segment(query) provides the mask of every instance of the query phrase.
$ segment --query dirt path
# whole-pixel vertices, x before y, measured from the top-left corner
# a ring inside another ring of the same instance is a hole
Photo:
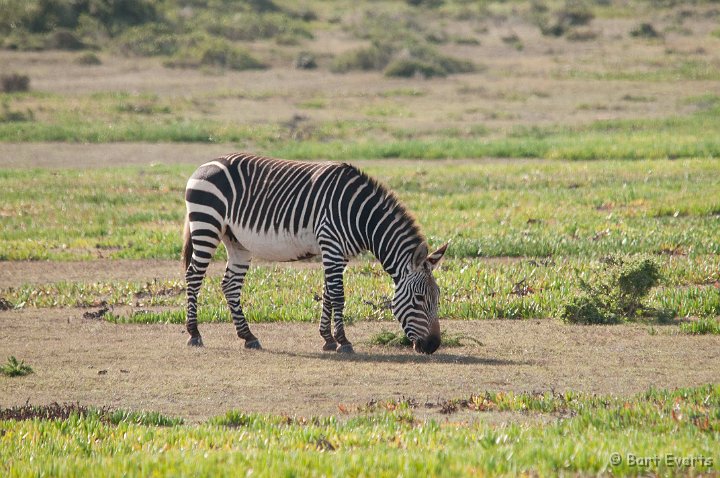
[[[369,346],[367,337],[383,329],[396,330],[396,324],[360,323],[348,329],[358,353],[351,357],[319,352],[320,341],[314,324],[257,324],[252,327],[265,347],[264,351],[246,351],[235,337],[231,324],[207,324],[202,327],[206,348],[198,349],[185,347],[186,335],[181,325],[118,325],[82,318],[82,309],[32,310],[0,312],[0,358],[14,355],[30,364],[36,373],[18,378],[0,377],[0,406],[72,401],[93,405],[155,410],[197,421],[235,408],[248,411],[310,415],[338,413],[338,404],[361,405],[372,399],[411,397],[420,401],[459,398],[487,390],[544,391],[551,389],[627,395],[655,387],[688,386],[720,381],[720,336],[693,337],[669,335],[675,328],[661,328],[657,335],[650,335],[646,326],[570,327],[551,321],[520,321],[446,322],[443,327],[453,333],[465,332],[481,340],[484,344],[442,350],[430,357],[416,355],[410,351]],[[436,408],[422,412],[444,419]]]

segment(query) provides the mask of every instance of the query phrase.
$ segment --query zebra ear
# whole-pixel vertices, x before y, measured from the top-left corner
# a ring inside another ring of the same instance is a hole
[[[419,244],[413,253],[410,266],[411,270],[416,270],[423,266],[428,254],[428,248],[427,244],[423,242],[424,243]]]
[[[425,262],[428,266],[431,271],[436,267],[443,257],[449,244],[450,243],[446,243],[440,247],[426,258]]]

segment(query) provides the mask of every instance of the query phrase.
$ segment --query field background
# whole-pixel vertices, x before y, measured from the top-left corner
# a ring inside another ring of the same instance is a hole
[[[374,1],[370,2],[169,0],[46,2],[0,1],[0,223],[0,362],[13,355],[33,366],[34,374],[0,378],[0,455],[6,476],[152,474],[381,475],[555,474],[717,473],[720,412],[720,167],[720,4],[712,1]],[[451,240],[446,260],[436,276],[442,291],[440,313],[448,344],[430,358],[376,342],[379,333],[399,330],[386,304],[393,284],[370,255],[353,260],[346,275],[348,333],[358,353],[350,358],[321,353],[317,325],[322,275],[317,263],[256,264],[248,275],[242,305],[266,351],[248,353],[235,338],[219,285],[225,252],[220,250],[201,295],[200,318],[206,349],[185,349],[183,276],[179,264],[185,180],[200,163],[235,150],[293,159],[349,161],[386,183],[415,214],[432,247]],[[612,326],[571,326],[558,320],[563,305],[582,280],[592,282],[608,254],[648,254],[659,264],[662,280],[648,298],[648,306],[672,312],[672,321],[643,320]],[[627,455],[662,456],[713,457],[714,463],[629,465]],[[621,465],[610,464],[612,452],[622,453]]]

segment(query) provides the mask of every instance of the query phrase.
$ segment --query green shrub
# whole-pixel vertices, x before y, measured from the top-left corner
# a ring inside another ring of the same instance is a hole
[[[299,69],[313,69],[317,68],[317,64],[316,60],[315,55],[309,52],[300,52],[296,58],[295,67]]]
[[[0,112],[0,123],[11,122],[25,122],[34,120],[34,113],[29,109],[24,112],[11,109],[7,100],[2,101],[2,109]]]
[[[593,275],[590,281],[580,280],[580,290],[569,297],[562,307],[560,315],[562,320],[569,323],[596,324],[608,324],[636,318],[641,315],[664,321],[674,315],[669,311],[660,311],[648,308],[643,303],[650,290],[658,284],[660,279],[659,269],[655,261],[646,254],[631,257],[611,256],[603,260],[601,266]]]
[[[158,24],[150,24],[140,26],[132,27],[124,31],[118,38],[118,47],[122,53],[143,56],[170,56],[178,52],[180,45],[180,37],[173,32],[169,27]]]
[[[373,42],[369,47],[354,49],[338,56],[334,60],[331,66],[331,71],[338,73],[344,73],[353,70],[362,70],[366,71],[377,70],[382,70],[391,60],[394,53],[394,49],[391,45],[384,43],[377,43]]]
[[[10,377],[21,376],[27,375],[33,372],[32,368],[23,361],[18,361],[15,356],[10,356],[7,363],[1,366],[0,367],[0,374]]]
[[[314,36],[301,22],[282,13],[267,13],[261,14],[249,12],[237,14],[229,18],[215,16],[208,22],[207,31],[212,34],[233,41],[252,41],[260,39],[274,38],[279,36],[310,39]]]
[[[397,347],[412,347],[414,343],[402,332],[395,332],[384,330],[373,336],[368,340],[369,344],[374,345]],[[460,347],[464,345],[463,341],[469,341],[481,346],[483,344],[473,337],[465,334],[452,334],[442,331],[441,334],[441,347]]]
[[[566,0],[564,6],[550,14],[544,4],[538,3],[534,5],[535,20],[544,35],[557,36],[561,36],[570,31],[572,27],[587,25],[593,20],[594,14],[588,3],[583,0]]]
[[[91,66],[103,64],[101,60],[95,53],[91,52],[87,52],[82,54],[75,59],[75,63],[82,65]]]
[[[16,73],[10,73],[12,74],[0,75],[0,84],[2,87],[2,92],[8,93],[21,92],[25,92],[29,90],[30,80],[29,76]]]
[[[82,15],[87,15],[96,19],[111,32],[121,29],[125,26],[137,25],[158,19],[158,13],[155,6],[155,2],[151,0],[94,0],[72,1],[34,0],[10,1],[7,7],[3,1],[3,17],[0,21],[0,31],[7,32],[16,29],[24,30],[33,33],[45,33],[54,31],[58,29],[73,29],[77,26]]]
[[[206,38],[193,41],[188,45],[178,51],[175,56],[166,62],[165,65],[171,67],[197,68],[202,66],[226,68],[236,70],[263,69],[267,66],[255,58],[246,50],[235,46],[223,40],[214,38]]]
[[[335,58],[331,66],[331,71],[339,73],[355,70],[375,71],[382,70],[386,76],[409,77],[415,76],[434,77],[475,71],[475,65],[471,62],[443,55],[423,40],[416,37],[409,37],[399,41],[394,38],[388,37],[373,41],[369,47],[352,50]]]
[[[655,29],[653,25],[649,23],[643,22],[634,28],[630,31],[630,35],[634,37],[649,38],[658,38],[662,35]]]
[[[391,62],[384,71],[384,74],[389,77],[412,77],[419,76],[427,78],[436,77],[442,77],[447,76],[445,70],[438,65],[411,58],[401,58]]]
[[[613,314],[608,314],[607,311],[601,311],[598,307],[597,301],[591,296],[585,293],[580,293],[571,297],[563,306],[561,314],[562,320],[569,323],[592,324],[610,324],[618,322],[618,317]]]
[[[64,29],[58,29],[48,34],[46,38],[45,47],[48,49],[67,50],[71,51],[84,49],[86,46],[80,38],[72,31]]]
[[[475,67],[471,62],[444,55],[431,43],[447,42],[447,36],[444,32],[429,30],[425,22],[419,21],[414,15],[406,13],[397,13],[393,14],[368,12],[360,22],[349,27],[359,38],[370,39],[370,45],[343,53],[335,58],[330,67],[331,71],[341,73],[353,70],[376,71],[384,71],[386,76],[399,76],[403,77],[418,76],[433,77],[474,71]]]

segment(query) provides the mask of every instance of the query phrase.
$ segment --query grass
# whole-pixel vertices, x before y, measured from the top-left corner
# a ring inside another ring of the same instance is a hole
[[[402,164],[363,168],[388,184],[415,215],[432,244],[453,240],[448,257],[582,257],[597,258],[614,252],[690,256],[716,255],[720,252],[718,212],[720,208],[714,193],[719,185],[715,173],[716,161],[707,159],[669,162],[640,161],[636,162],[604,161],[589,163],[525,161],[510,163],[506,162]],[[179,257],[184,185],[193,167],[150,166],[137,168],[100,169],[88,171],[64,170],[0,170],[0,183],[4,201],[0,218],[0,260],[40,260],[89,259],[98,257],[175,259]],[[67,223],[63,217],[84,217],[83,221]]]
[[[486,392],[461,400],[448,401],[442,408],[449,414],[461,408],[481,418],[472,423],[420,420],[415,417],[416,402],[375,402],[368,412],[342,419],[335,417],[310,418],[248,414],[235,410],[202,424],[159,426],[124,420],[112,424],[92,413],[55,420],[2,420],[0,425],[4,431],[0,451],[3,475],[15,477],[34,476],[43,472],[58,475],[130,476],[147,475],[236,476],[240,475],[279,476],[361,475],[392,476],[409,473],[454,476],[473,474],[502,475],[534,474],[551,475],[561,471],[568,474],[678,474],[712,472],[716,465],[698,461],[700,457],[715,459],[720,413],[720,386],[712,385],[671,391],[653,390],[628,398],[583,395],[570,392],[522,394]],[[497,425],[488,424],[482,417],[497,411],[509,411],[543,419]],[[663,459],[642,468],[629,464],[626,458],[630,456],[659,456]],[[674,467],[663,460],[666,454],[684,458],[697,458],[692,466]],[[610,465],[611,453],[620,453],[624,460],[617,466]]]
[[[368,339],[371,345],[375,345],[397,347],[413,347],[412,343],[403,332],[395,332],[384,330]],[[460,347],[464,345],[463,341],[468,341],[482,346],[482,343],[473,337],[465,334],[450,334],[442,330],[441,335],[442,347]]]
[[[623,119],[595,121],[572,126],[515,127],[474,132],[473,128],[415,129],[403,128],[398,120],[421,116],[412,108],[401,102],[382,103],[383,95],[398,95],[414,100],[417,90],[399,88],[382,94],[362,110],[365,120],[356,118],[331,121],[307,121],[300,142],[295,130],[283,122],[245,123],[207,116],[202,106],[220,99],[225,93],[172,98],[122,92],[64,95],[37,93],[5,94],[0,97],[6,111],[22,111],[25,121],[0,121],[0,142],[72,142],[95,143],[120,142],[232,142],[276,156],[294,159],[325,159],[342,160],[388,158],[429,159],[490,157],[566,159],[570,160],[695,158],[720,156],[720,112],[716,95],[707,94],[688,98],[681,104],[697,106],[694,113],[657,119]],[[298,107],[305,109],[324,109],[342,107],[343,100],[317,97],[298,101]],[[234,61],[229,56],[210,56],[208,61]]]
[[[538,259],[487,262],[470,259],[448,259],[435,276],[441,289],[439,317],[455,319],[528,319],[557,317],[578,276],[590,280],[595,275],[596,263],[579,258],[558,260],[542,265]],[[107,321],[127,323],[185,323],[183,284],[181,280],[159,280],[150,282],[104,281],[87,283],[61,282],[44,285],[25,285],[2,293],[16,308],[31,307],[92,307],[104,301],[116,309],[104,316]],[[257,266],[250,269],[243,292],[242,302],[247,319],[252,322],[296,321],[313,322],[319,318],[320,304],[313,299],[322,293],[322,273],[320,267],[298,269],[273,266]],[[720,313],[720,296],[711,281],[716,281],[720,262],[717,257],[700,256],[694,259],[672,257],[663,259],[660,266],[665,278],[663,286],[652,291],[647,300],[648,307],[673,310],[680,317],[717,317]],[[382,305],[393,295],[392,283],[377,264],[361,262],[350,266],[346,275],[346,316],[349,321],[358,320],[394,321],[390,310]],[[228,322],[230,318],[220,287],[220,277],[209,277],[205,283],[200,297],[199,321],[204,322]],[[515,287],[524,279],[523,287]]]
[[[680,324],[680,331],[683,333],[693,335],[720,335],[720,320],[709,318],[701,318],[695,321]]]
[[[650,253],[658,262],[663,280],[648,296],[647,305],[658,310],[671,310],[681,317],[717,317],[720,313],[720,295],[713,285],[720,280],[720,207],[715,192],[720,188],[715,159],[677,161],[517,162],[433,162],[370,166],[364,169],[386,182],[415,214],[433,246],[451,239],[446,261],[436,276],[443,292],[440,317],[463,319],[556,317],[571,284],[591,280],[599,260],[610,254]],[[180,255],[184,184],[193,167],[151,166],[88,170],[2,170],[0,176],[4,202],[0,210],[0,260],[169,259],[177,260]],[[132,306],[134,311],[114,311],[106,317],[116,322],[183,322],[183,282],[167,280],[149,283],[120,281],[85,283],[62,282],[0,290],[0,294],[17,307],[89,306],[104,300],[114,306]],[[314,321],[319,312],[313,297],[322,292],[321,268],[294,269],[275,266],[251,267],[242,299],[249,321]],[[393,295],[390,279],[364,255],[346,273],[347,315],[351,319],[393,320],[390,311],[379,305]],[[210,278],[201,296],[200,321],[229,321],[217,278]],[[83,217],[83,221],[67,222],[65,217]],[[216,258],[225,258],[221,247]]]
[[[15,356],[9,356],[6,364],[0,366],[0,374],[4,375],[8,377],[24,376],[33,373],[33,369],[22,360],[18,361]]]

